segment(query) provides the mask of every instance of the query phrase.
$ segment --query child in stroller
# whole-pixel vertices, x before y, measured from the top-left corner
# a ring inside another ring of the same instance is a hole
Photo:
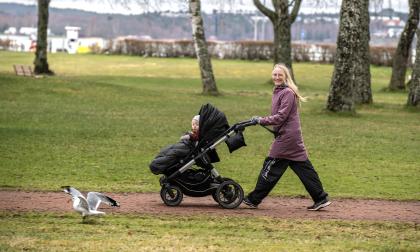
[[[181,137],[180,141],[161,150],[161,151],[150,164],[150,168],[153,173],[157,175],[163,174],[160,179],[161,189],[160,195],[164,203],[169,206],[176,206],[181,203],[184,194],[193,197],[200,197],[212,195],[214,200],[221,206],[229,209],[238,207],[241,203],[243,199],[243,189],[238,183],[231,179],[222,177],[212,164],[220,161],[215,147],[225,141],[231,153],[243,146],[246,146],[242,132],[248,126],[255,125],[254,121],[246,121],[237,123],[230,127],[224,114],[216,108],[210,104],[202,105],[199,113],[199,117],[194,117],[192,123],[193,129],[188,135],[190,137]],[[198,121],[198,127],[194,135],[194,118]]]
[[[200,116],[199,115],[195,115],[192,119],[191,124],[191,131],[182,136],[181,136],[180,140],[187,140],[194,141],[198,141],[199,133],[199,120]]]

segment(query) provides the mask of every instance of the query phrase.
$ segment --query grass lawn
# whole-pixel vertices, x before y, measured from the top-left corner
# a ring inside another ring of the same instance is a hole
[[[420,231],[415,224],[372,222],[289,220],[262,218],[206,217],[208,216],[184,217],[137,215],[111,215],[104,218],[91,220],[88,225],[81,223],[81,216],[74,214],[38,214],[32,213],[22,214],[0,213],[2,224],[0,228],[0,251],[92,251],[96,250],[107,251],[235,251],[266,251],[418,251],[420,247]]]
[[[165,59],[122,56],[49,54],[50,67],[56,72],[56,76],[37,79],[13,76],[12,64],[32,64],[33,54],[22,53],[0,52],[0,188],[36,190],[58,190],[61,185],[71,185],[83,190],[132,192],[159,191],[158,177],[149,172],[148,164],[163,146],[177,142],[180,135],[189,129],[192,116],[196,114],[202,104],[209,102],[225,112],[230,123],[247,119],[254,115],[265,115],[269,113],[272,87],[265,82],[270,78],[271,62],[255,62],[222,60],[213,60],[217,84],[222,93],[219,97],[204,96],[200,94],[201,88],[197,63],[195,59]],[[332,65],[301,63],[293,66],[301,92],[309,98],[309,102],[302,104],[301,111],[303,136],[311,159],[331,197],[345,197],[420,200],[420,163],[419,159],[420,139],[420,112],[405,107],[407,96],[406,92],[390,93],[382,90],[387,86],[390,75],[390,67],[372,67],[373,105],[359,107],[355,116],[329,113],[324,110],[332,72]],[[223,162],[215,165],[222,175],[237,180],[247,192],[253,188],[263,160],[267,153],[272,138],[262,127],[251,127],[244,132],[248,146],[230,155],[225,145],[217,148]],[[271,195],[308,195],[296,176],[289,169]]]

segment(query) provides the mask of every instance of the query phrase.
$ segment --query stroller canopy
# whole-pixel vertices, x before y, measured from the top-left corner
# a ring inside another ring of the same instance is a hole
[[[229,125],[225,114],[210,104],[206,104],[201,107],[199,113],[200,117],[199,124],[199,136],[200,140],[199,145],[204,146],[212,140],[218,137],[228,129]]]

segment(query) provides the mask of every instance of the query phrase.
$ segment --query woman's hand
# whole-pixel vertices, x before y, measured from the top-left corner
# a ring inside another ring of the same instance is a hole
[[[256,124],[260,124],[261,117],[257,116],[253,116],[251,119],[252,122]]]

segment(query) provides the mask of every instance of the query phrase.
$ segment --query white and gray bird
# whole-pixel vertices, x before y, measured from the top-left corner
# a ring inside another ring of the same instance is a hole
[[[121,205],[117,201],[101,193],[95,192],[89,192],[86,199],[77,189],[69,186],[63,186],[60,188],[63,188],[65,193],[70,194],[72,198],[73,204],[73,209],[81,214],[84,219],[86,216],[95,215],[105,215],[105,212],[99,211],[97,210],[100,203],[104,203],[114,207],[118,207]]]

